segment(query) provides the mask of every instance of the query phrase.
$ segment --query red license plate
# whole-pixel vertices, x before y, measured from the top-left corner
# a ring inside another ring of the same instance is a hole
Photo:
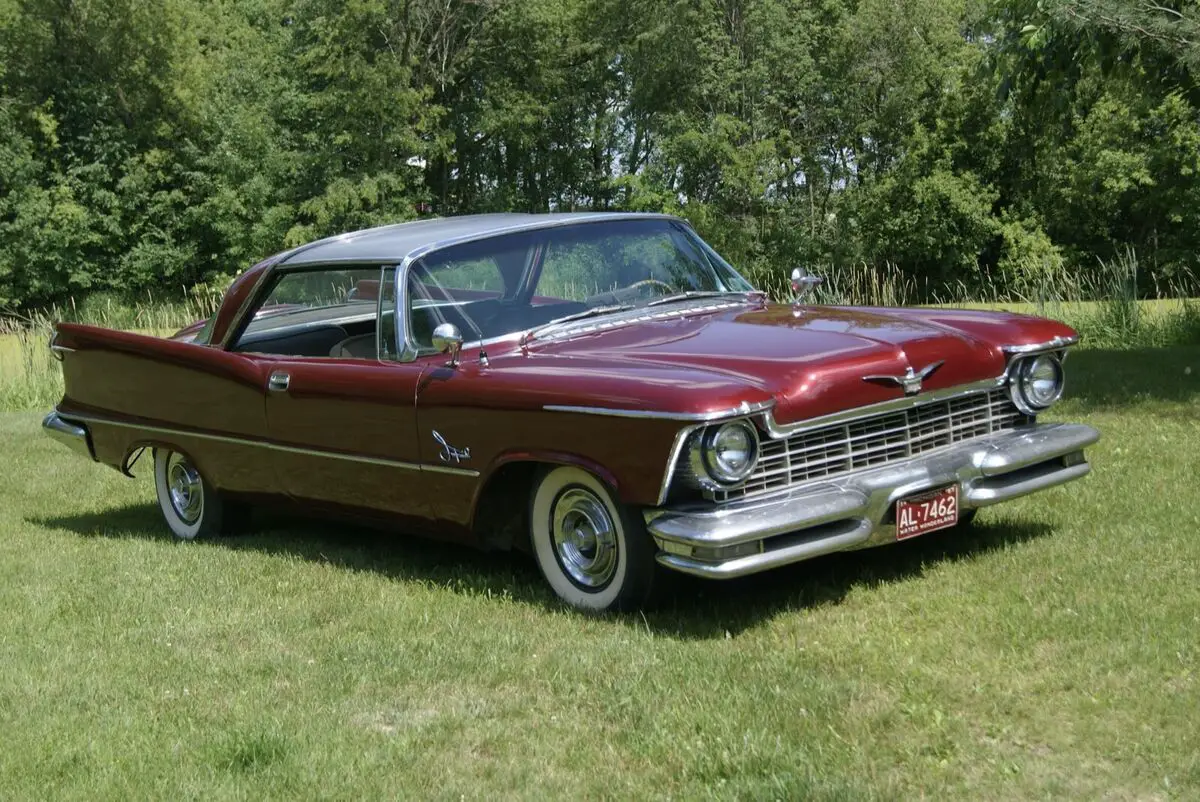
[[[896,509],[896,527],[897,539],[901,540],[937,530],[954,526],[958,521],[958,485],[954,485],[898,501]]]

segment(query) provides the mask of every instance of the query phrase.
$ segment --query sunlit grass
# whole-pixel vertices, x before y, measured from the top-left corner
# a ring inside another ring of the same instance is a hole
[[[1200,655],[1196,635],[1200,605],[1200,347],[1135,351],[1082,350],[1071,357],[1068,398],[1052,417],[1095,424],[1105,437],[1091,453],[1095,473],[1081,482],[984,512],[973,529],[812,562],[729,585],[684,580],[658,611],[599,619],[572,614],[557,604],[530,561],[270,513],[259,516],[254,534],[189,545],[169,540],[146,476],[132,482],[40,436],[36,413],[0,414],[0,667],[0,786],[4,799],[202,798],[692,798],[867,799],[1192,798],[1200,794],[1194,711],[1200,710]]]

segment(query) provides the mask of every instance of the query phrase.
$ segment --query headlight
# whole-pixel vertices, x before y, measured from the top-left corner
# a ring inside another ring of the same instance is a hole
[[[705,432],[701,445],[701,455],[706,474],[718,483],[725,485],[738,483],[750,475],[758,459],[759,446],[757,432],[753,424],[745,420],[738,420],[714,427]]]
[[[1053,354],[1044,354],[1024,359],[1016,365],[1012,381],[1012,397],[1019,409],[1027,414],[1034,414],[1050,406],[1061,397],[1064,387],[1064,372],[1060,358]]]

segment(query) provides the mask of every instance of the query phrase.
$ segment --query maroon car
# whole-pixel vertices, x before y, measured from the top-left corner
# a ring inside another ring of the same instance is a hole
[[[405,223],[325,239],[270,258],[237,278],[214,318],[169,340],[69,323],[58,326],[52,346],[63,362],[67,393],[44,423],[46,431],[89,457],[127,473],[143,449],[152,449],[158,502],[173,534],[186,539],[217,533],[251,503],[283,498],[320,512],[383,520],[396,529],[488,548],[528,548],[557,595],[578,608],[598,610],[639,605],[662,567],[713,579],[741,576],[828,553],[883,544],[969,521],[977,509],[1084,476],[1090,470],[1082,451],[1099,437],[1087,426],[1036,421],[1062,395],[1064,350],[1076,341],[1075,331],[1054,321],[1013,314],[942,309],[907,310],[771,304],[680,220],[659,214],[480,215]]]

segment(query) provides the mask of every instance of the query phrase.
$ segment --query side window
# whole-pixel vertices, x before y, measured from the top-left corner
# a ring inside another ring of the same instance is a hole
[[[382,288],[380,267],[372,266],[363,268],[318,269],[287,272],[280,275],[244,330],[232,350],[238,351],[289,356],[376,359],[377,318]]]
[[[484,257],[482,258],[451,262],[443,265],[434,271],[436,280],[442,287],[467,292],[476,291],[498,295],[504,292],[504,283],[499,269],[494,259]]]
[[[432,331],[442,323],[453,323],[467,342],[485,339],[495,334],[511,310],[511,295],[518,291],[530,257],[531,239],[525,234],[497,237],[452,247],[436,252],[413,265],[408,275],[405,291],[405,304],[410,333],[419,353],[432,350]]]
[[[488,319],[495,315],[500,305],[500,293],[445,285],[441,284],[442,271],[418,265],[409,274],[406,289],[407,310],[414,344],[420,352],[432,350],[432,335],[434,328],[443,323],[452,323],[457,326],[467,342],[487,337],[482,327]],[[450,278],[462,277],[455,265],[448,271]]]

